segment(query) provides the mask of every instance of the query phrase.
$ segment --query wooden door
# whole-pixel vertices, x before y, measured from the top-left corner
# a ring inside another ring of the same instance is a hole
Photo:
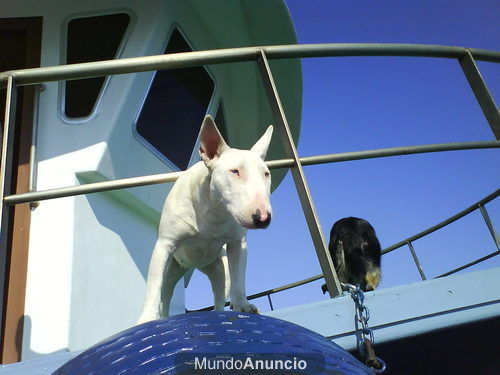
[[[8,250],[5,259],[0,259],[7,266],[4,278],[0,283],[3,299],[3,304],[0,349],[0,363],[10,363],[20,361],[21,357],[27,266],[30,218],[30,209],[28,204],[22,204],[11,208],[9,232],[1,235],[8,235]],[[40,66],[42,17],[32,17],[30,18],[0,18],[0,71],[37,67]],[[33,119],[34,87],[23,87],[18,89],[14,143],[12,182],[11,191],[16,193],[27,192],[29,180],[29,155],[31,142]],[[6,89],[0,89],[0,123],[4,118]]]

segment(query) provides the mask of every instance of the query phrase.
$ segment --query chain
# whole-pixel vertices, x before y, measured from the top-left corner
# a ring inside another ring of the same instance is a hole
[[[375,343],[373,332],[368,325],[368,321],[370,318],[370,314],[368,308],[364,304],[364,294],[360,287],[347,283],[342,283],[342,288],[349,292],[355,304],[355,319],[357,334],[357,344],[358,350],[364,360],[365,364],[374,370],[376,374],[382,374],[386,371],[386,366],[385,362],[376,356],[373,347],[374,341]]]

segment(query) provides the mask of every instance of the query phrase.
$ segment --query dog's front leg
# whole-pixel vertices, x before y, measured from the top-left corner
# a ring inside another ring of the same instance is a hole
[[[207,275],[211,283],[212,289],[214,296],[214,310],[224,310],[225,303],[227,298],[226,293],[226,271],[223,259],[223,256],[221,256],[212,263],[204,267],[198,268]]]
[[[146,290],[142,312],[137,324],[139,324],[160,318],[162,314],[162,303],[161,299],[162,295],[162,289],[164,285],[166,270],[169,264],[173,261],[174,245],[171,241],[160,237],[157,241],[152,254],[148,272]],[[166,296],[166,298],[171,298],[171,294],[170,296]]]
[[[230,277],[230,295],[232,310],[237,311],[255,313],[259,312],[255,305],[249,303],[246,297],[245,280],[245,274],[247,259],[247,247],[246,238],[244,235],[240,240],[227,243],[227,254]]]

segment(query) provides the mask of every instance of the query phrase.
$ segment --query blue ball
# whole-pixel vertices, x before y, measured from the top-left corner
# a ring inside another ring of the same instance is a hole
[[[52,375],[115,375],[152,374],[267,374],[271,375],[290,374],[373,374],[373,372],[339,346],[319,334],[295,324],[268,316],[227,311],[210,311],[178,315],[133,327],[109,338],[85,351],[56,370]]]

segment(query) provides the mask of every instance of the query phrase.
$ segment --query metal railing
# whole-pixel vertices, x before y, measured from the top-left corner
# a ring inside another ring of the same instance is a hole
[[[495,244],[497,250],[466,264],[434,277],[439,278],[451,275],[485,261],[500,254],[500,239],[495,230],[484,205],[492,201],[500,195],[500,190],[497,190],[484,198],[465,209],[445,220],[417,234],[407,238],[382,250],[382,256],[404,246],[408,245],[414,261],[420,274],[421,280],[427,280],[416,253],[412,245],[413,242],[451,224],[476,210],[480,210]],[[247,299],[251,300],[263,297],[267,297],[270,308],[274,311],[274,306],[271,297],[274,294],[314,282],[323,278],[323,274],[318,274],[308,278],[253,294],[248,296]],[[210,306],[192,311],[205,311],[212,310],[214,306]],[[229,301],[226,305],[229,306]]]
[[[268,162],[271,168],[290,168],[327,286],[332,297],[341,293],[341,287],[331,260],[302,168],[305,165],[427,152],[500,147],[500,117],[495,103],[476,65],[475,59],[500,63],[500,52],[468,48],[426,45],[386,44],[311,44],[307,45],[288,45],[253,47],[213,50],[133,58],[11,71],[0,73],[0,86],[7,89],[0,172],[0,282],[5,279],[7,252],[7,237],[11,205],[69,196],[176,181],[182,172],[146,176],[19,194],[11,194],[12,157],[17,87],[61,80],[69,80],[156,70],[181,68],[205,65],[249,61],[255,61],[258,65],[271,108],[285,147],[287,158]],[[274,59],[321,57],[338,57],[343,56],[397,56],[450,58],[457,59],[497,140],[485,142],[472,142],[417,146],[324,155],[300,158],[293,140],[268,61]],[[3,288],[0,288],[0,311],[3,310]]]

